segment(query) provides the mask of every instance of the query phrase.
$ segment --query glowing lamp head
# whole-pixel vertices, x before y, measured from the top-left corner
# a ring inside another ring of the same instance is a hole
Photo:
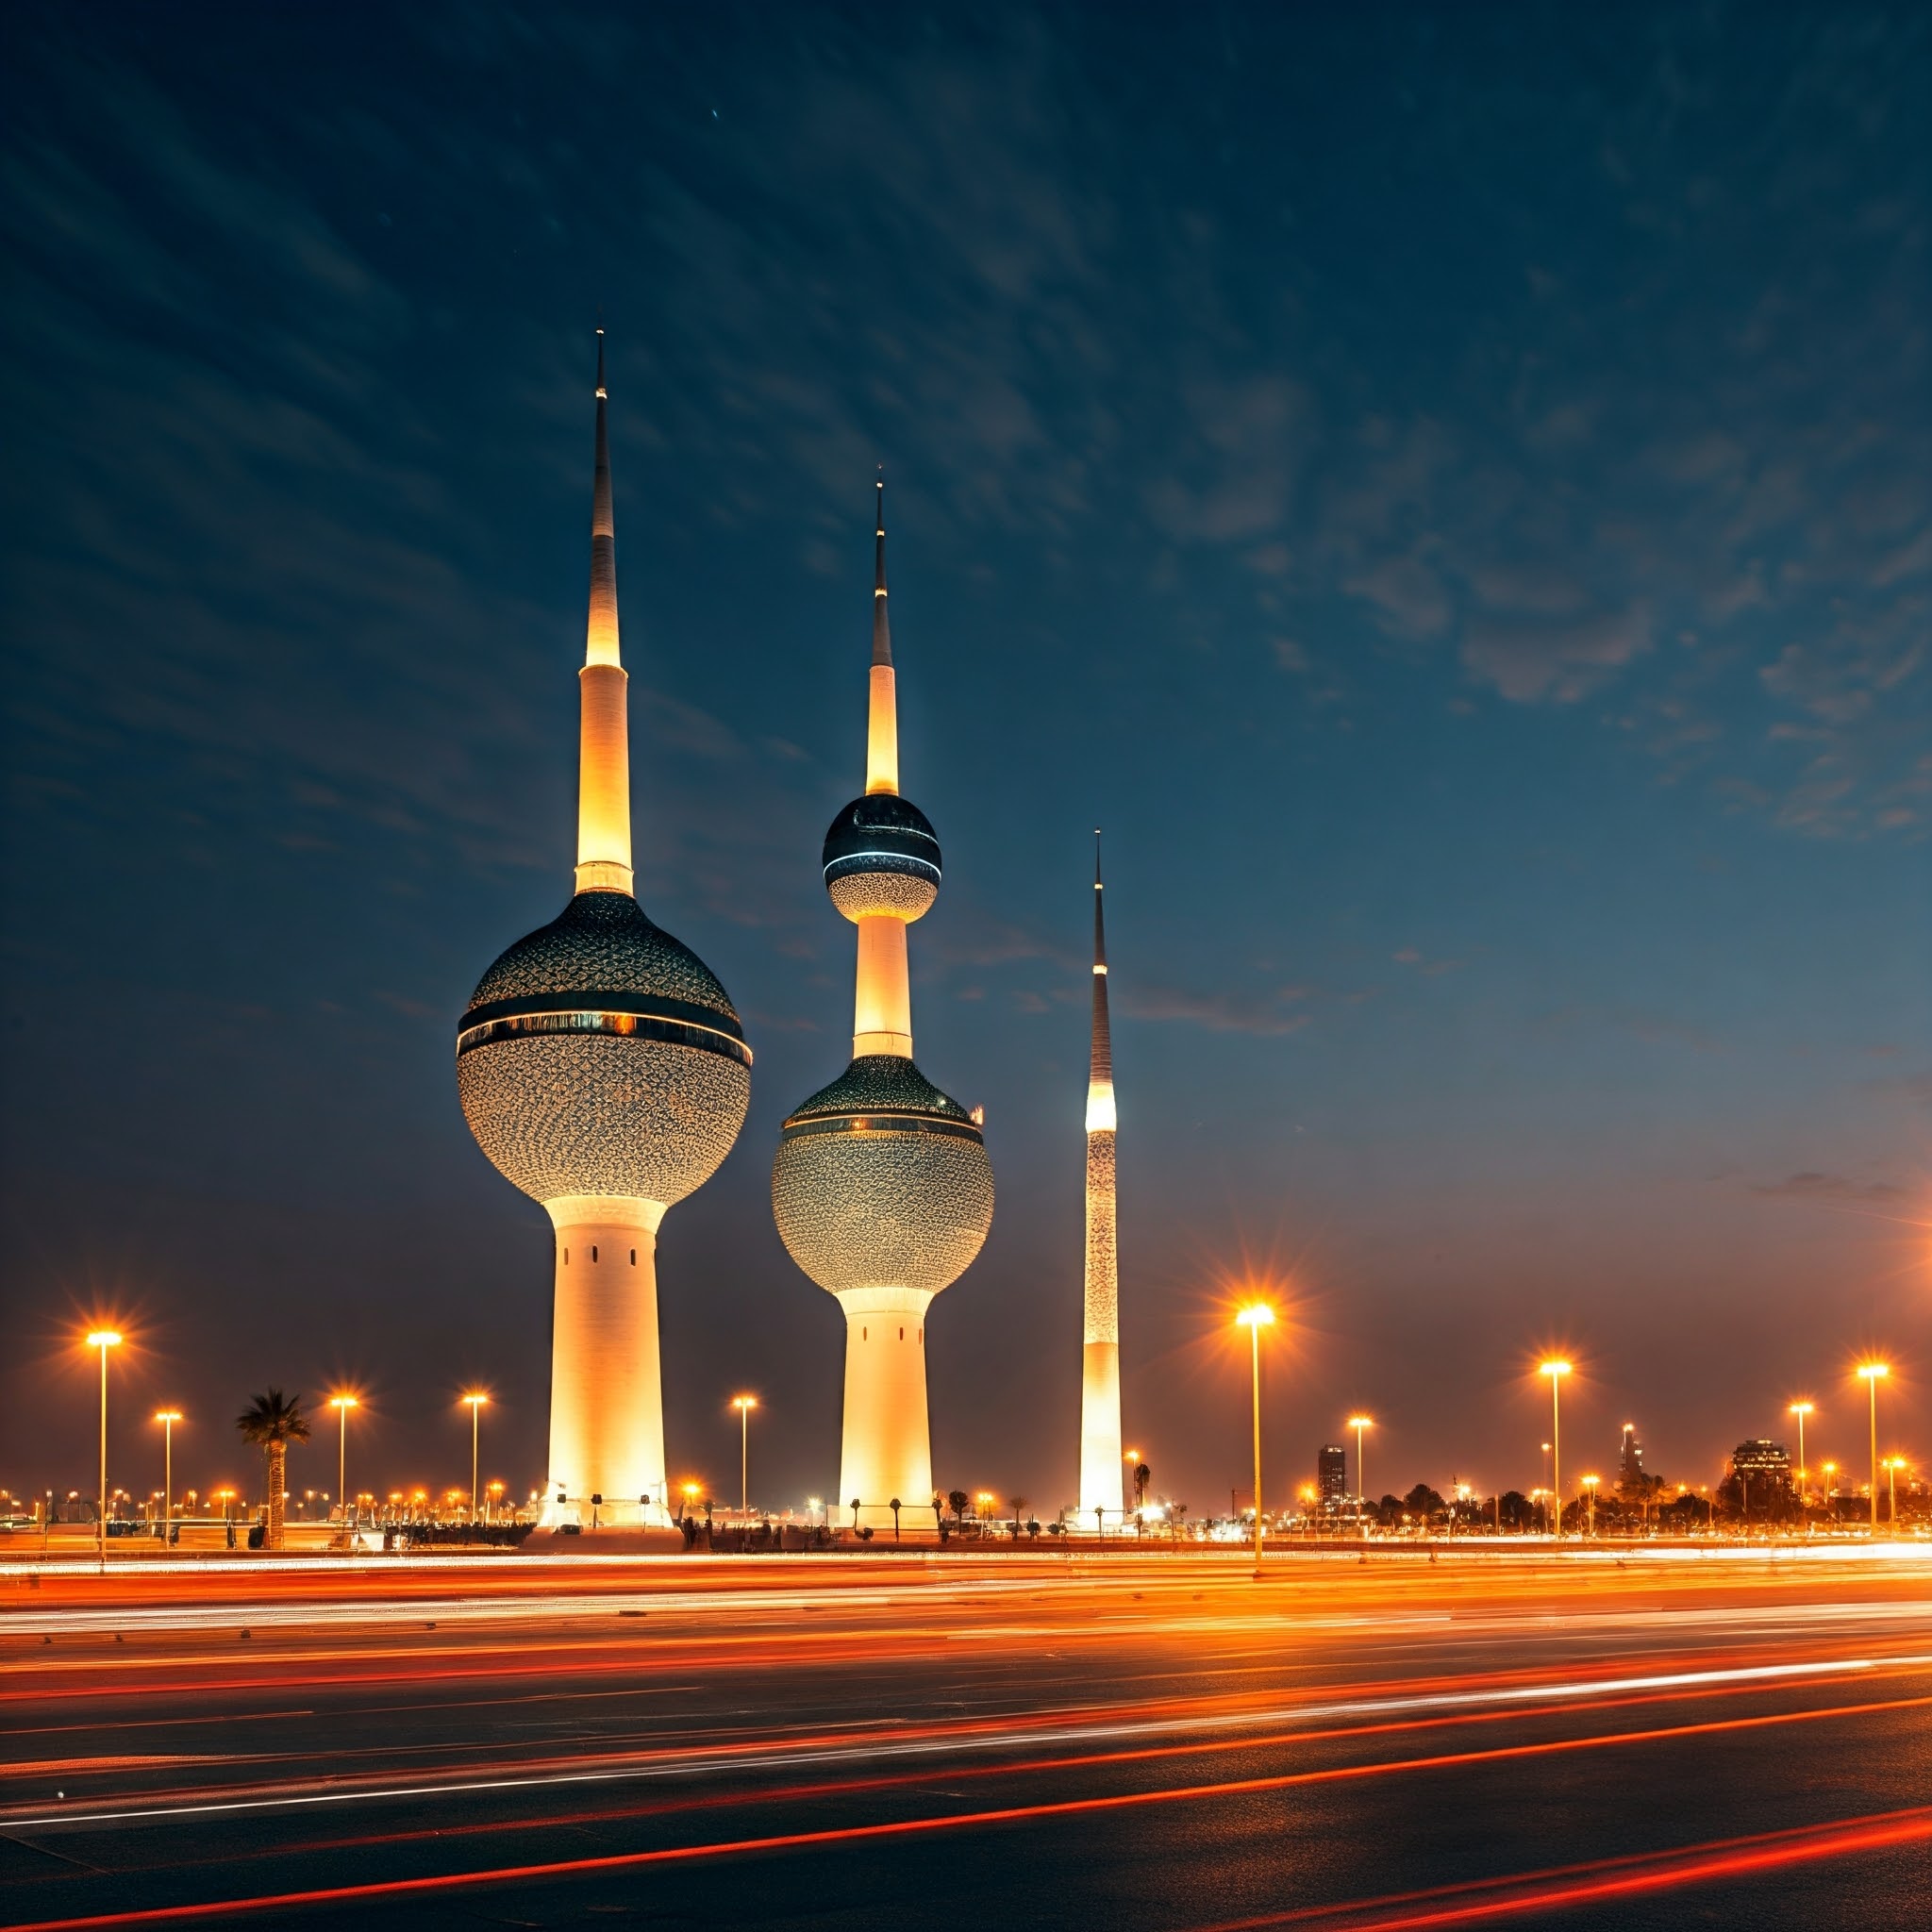
[[[468,1392],[461,1397],[461,1405],[471,1407],[474,1410],[489,1404],[491,1398],[487,1392]]]
[[[1585,1475],[1580,1479],[1585,1487],[1592,1490],[1599,1486],[1601,1479],[1599,1475],[1593,1474]]]
[[[171,1409],[157,1412],[154,1420],[159,1423],[170,1424],[180,1422],[184,1419],[182,1412]]]
[[[1256,1303],[1243,1307],[1238,1313],[1236,1319],[1237,1324],[1257,1331],[1274,1324],[1276,1317],[1272,1307],[1263,1303]]]
[[[326,1406],[343,1412],[359,1407],[359,1398],[349,1394],[338,1394],[328,1398]]]
[[[1857,1372],[1859,1378],[1874,1382],[1886,1377],[1889,1374],[1889,1365],[1882,1362],[1868,1362],[1858,1366]]]
[[[1789,1405],[1789,1412],[1801,1417],[1809,1415],[1814,1412],[1814,1405],[1808,1401],[1797,1401]]]
[[[1539,1365],[1539,1374],[1555,1378],[1563,1376],[1572,1373],[1573,1365],[1565,1359],[1546,1359]]]
[[[1357,1415],[1348,1418],[1345,1426],[1360,1430],[1374,1425],[1374,1419],[1365,1415]]]
[[[86,1346],[105,1349],[121,1344],[123,1338],[119,1332],[104,1329],[90,1332],[86,1338]]]
[[[746,1413],[758,1406],[758,1398],[750,1395],[741,1395],[733,1398],[730,1406],[735,1409]]]

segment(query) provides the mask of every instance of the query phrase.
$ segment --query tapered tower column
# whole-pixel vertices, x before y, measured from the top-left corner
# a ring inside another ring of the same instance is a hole
[[[853,1061],[842,1076],[806,1101],[785,1123],[773,1177],[774,1218],[787,1247],[803,1271],[840,1300],[847,1328],[839,1507],[859,1506],[859,1524],[884,1527],[892,1522],[891,1503],[923,1509],[932,1499],[924,1349],[925,1314],[934,1296],[964,1271],[984,1241],[993,1206],[991,1175],[977,1119],[926,1080],[912,1061],[907,928],[932,906],[941,878],[940,844],[923,812],[899,795],[894,675],[887,608],[882,481],[875,514],[875,573],[867,740],[867,791],[835,818],[823,847],[824,877],[835,907],[858,927]]]
[[[1081,1449],[1079,1504],[1081,1511],[1121,1515],[1124,1510],[1124,1479],[1120,1390],[1116,1225],[1116,1113],[1112,1072],[1101,872],[1096,831],[1091,1058],[1087,1108],[1086,1230]]]
[[[589,1503],[600,1522],[668,1522],[655,1255],[658,1228],[665,1209],[657,1202],[568,1195],[544,1204],[555,1227],[556,1256],[548,1505]]]
[[[542,1516],[548,1524],[669,1524],[655,1257],[661,1216],[712,1174],[746,1117],[751,1056],[726,991],[700,959],[648,918],[633,894],[626,701],[620,650],[603,338],[599,329],[590,608],[580,687],[580,772],[575,892],[560,917],[509,947],[484,975],[458,1026],[458,1083],[465,1116],[486,1157],[524,1192],[545,1205],[556,1234],[550,1447]]]

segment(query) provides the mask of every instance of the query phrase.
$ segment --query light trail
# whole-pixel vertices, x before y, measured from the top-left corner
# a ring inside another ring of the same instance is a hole
[[[1618,1897],[1728,1878],[1932,1838],[1932,1806],[1824,1822],[1740,1838],[1628,1855],[1535,1873],[1504,1875],[1372,1899],[1307,1907],[1199,1926],[1193,1932],[1258,1932],[1280,1925],[1348,1922],[1348,1932],[1419,1932],[1421,1928],[1466,1924],[1529,1911],[1561,1910]],[[1388,1916],[1391,1907],[1430,1907]]]
[[[723,1857],[906,1838],[971,1827],[987,1828],[1152,1806],[1243,1796],[1374,1776],[1427,1772],[1621,1744],[1646,1743],[1891,1707],[1923,1707],[1929,1700],[1903,1700],[1896,1706],[1857,1706],[1839,1711],[1772,1715],[1585,1740],[1562,1740],[1385,1763],[1341,1767],[1148,1791],[1099,1795],[908,1820],[888,1821],[459,1873],[433,1874],[242,1898],[144,1907],[16,1925],[12,1932],[83,1932],[83,1928],[170,1923],[414,1896],[508,1883],[550,1882],[594,1874]],[[1640,1873],[1579,1883],[1526,1900],[1493,1900],[1377,1921],[1358,1932],[1395,1932],[1658,1889],[1666,1885],[1792,1862],[1805,1856],[1804,1845],[1749,1853],[1749,1866],[1719,1856],[1671,1873]],[[1844,1830],[1852,1850],[1932,1836],[1932,1806],[1861,1821]]]
[[[1077,1800],[1016,1811],[959,1816],[960,1823],[1100,1808],[1118,1804],[1238,1794],[1367,1776],[1523,1758],[1931,1707],[1932,1695],[1762,1715],[1637,1731],[1543,1740],[1423,1758],[1316,1769],[1218,1785]],[[0,1825],[14,1831],[197,1818],[297,1807],[590,1785],[683,1774],[695,1768],[685,1753],[671,1763],[381,1787],[325,1790],[189,1805],[158,1805],[114,1810],[72,1810],[36,1814],[0,1813]],[[746,1756],[731,1758],[729,1768],[743,1771],[856,1761],[899,1755],[892,1747],[865,1747]],[[1111,1735],[1103,1728],[1076,1740]],[[851,1827],[862,1836],[875,1827]],[[928,1755],[936,1745],[913,1747]]]

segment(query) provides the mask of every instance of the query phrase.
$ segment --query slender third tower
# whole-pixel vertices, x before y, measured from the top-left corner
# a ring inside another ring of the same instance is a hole
[[[878,485],[866,792],[837,815],[821,854],[824,881],[836,908],[858,928],[853,1060],[839,1079],[804,1102],[785,1123],[772,1177],[774,1215],[781,1238],[802,1271],[839,1299],[847,1322],[840,1511],[858,1506],[861,1524],[891,1524],[894,1503],[923,1510],[933,1499],[923,1327],[929,1304],[974,1260],[991,1224],[993,1182],[978,1122],[923,1075],[912,1061],[907,927],[931,908],[941,880],[941,847],[924,813],[898,793],[895,678],[889,625],[882,481]]]
[[[515,1186],[545,1206],[557,1232],[547,1522],[668,1523],[655,1262],[656,1233],[666,1210],[708,1180],[732,1146],[747,1113],[751,1055],[725,989],[691,952],[648,919],[633,893],[625,675],[621,663],[602,328],[598,329],[595,456],[588,641],[580,681],[580,784],[575,894],[559,918],[511,946],[484,975],[458,1026],[458,1081],[464,1115],[485,1155]]]
[[[1124,1476],[1120,1391],[1116,1220],[1116,1114],[1111,1057],[1099,837],[1096,830],[1091,1058],[1086,1117],[1086,1222],[1083,1377],[1079,1506],[1082,1515],[1106,1513],[1120,1517],[1124,1511]]]

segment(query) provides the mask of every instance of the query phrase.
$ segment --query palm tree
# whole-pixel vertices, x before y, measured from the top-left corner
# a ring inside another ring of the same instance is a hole
[[[1137,1495],[1137,1510],[1144,1514],[1146,1491],[1151,1481],[1151,1468],[1146,1462],[1141,1462],[1135,1470],[1133,1478]]]
[[[268,1467],[268,1517],[264,1546],[273,1551],[283,1547],[283,1497],[286,1485],[286,1455],[289,1442],[308,1441],[311,1431],[301,1407],[301,1396],[285,1397],[280,1390],[271,1387],[265,1393],[258,1395],[237,1420],[237,1427],[246,1441],[265,1448]]]

